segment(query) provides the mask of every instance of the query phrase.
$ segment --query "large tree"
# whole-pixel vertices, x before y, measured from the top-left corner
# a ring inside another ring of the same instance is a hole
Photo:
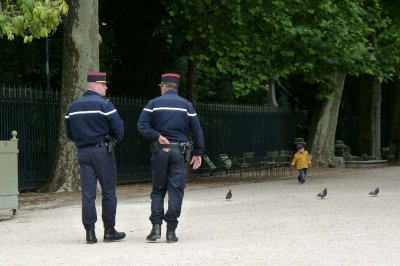
[[[68,0],[69,12],[64,25],[64,41],[62,75],[62,86],[60,110],[61,110],[58,142],[52,178],[48,186],[49,191],[75,191],[79,189],[79,168],[76,159],[76,149],[73,143],[67,139],[64,127],[64,115],[69,104],[80,95],[87,88],[86,75],[88,71],[95,71],[99,70],[99,45],[100,41],[98,17],[98,4],[97,0]]]
[[[253,90],[265,89],[269,80],[277,80],[292,73],[299,74],[308,82],[320,85],[320,91],[318,96],[321,101],[319,112],[314,112],[316,118],[308,139],[309,145],[317,163],[333,164],[335,132],[344,81],[347,74],[375,73],[375,55],[369,52],[372,46],[367,37],[373,33],[370,16],[376,16],[375,12],[370,14],[363,0],[316,1],[312,0],[302,1],[285,0],[265,1],[255,0],[243,2],[239,0],[215,2],[204,0],[191,5],[178,0],[181,5],[171,11],[165,21],[173,30],[176,21],[182,18],[186,30],[174,35],[168,30],[167,34],[172,42],[177,35],[177,40],[195,43],[194,50],[189,56],[194,58],[198,68],[211,75],[228,80],[236,96],[246,95]],[[206,23],[202,22],[206,16]],[[192,19],[196,23],[189,23]]]
[[[372,46],[367,38],[374,30],[369,23],[369,16],[374,15],[368,12],[363,1],[340,0],[336,1],[309,1],[274,1],[276,18],[280,17],[287,21],[282,30],[284,47],[293,53],[291,61],[295,66],[295,71],[303,76],[307,82],[319,84],[320,90],[318,97],[321,101],[318,108],[314,112],[314,116],[308,138],[309,148],[314,158],[314,162],[321,164],[334,164],[334,144],[339,108],[346,74],[375,73],[375,56],[369,52]]]
[[[68,6],[64,0],[55,0],[51,1],[45,0],[0,0],[0,38],[6,37],[10,40],[14,40],[15,36],[23,37],[24,42],[31,42],[35,38],[43,38],[54,32],[59,24],[61,16],[66,14],[68,10]]]

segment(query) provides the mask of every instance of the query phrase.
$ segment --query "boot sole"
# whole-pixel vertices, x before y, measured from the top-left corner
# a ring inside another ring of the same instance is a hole
[[[103,242],[114,242],[123,240],[126,236],[122,237],[124,238],[116,239],[103,239]]]
[[[148,238],[146,237],[147,242],[148,241],[156,241],[156,240],[161,238],[161,235],[154,235],[150,238]]]
[[[117,242],[123,240],[124,238],[120,239],[104,239],[103,242]]]
[[[167,240],[167,243],[174,243],[178,242],[178,240]]]

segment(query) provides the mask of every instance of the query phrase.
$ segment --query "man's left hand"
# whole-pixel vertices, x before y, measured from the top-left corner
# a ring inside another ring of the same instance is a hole
[[[192,166],[194,170],[199,168],[201,165],[202,160],[201,156],[193,156],[191,161],[190,163]]]

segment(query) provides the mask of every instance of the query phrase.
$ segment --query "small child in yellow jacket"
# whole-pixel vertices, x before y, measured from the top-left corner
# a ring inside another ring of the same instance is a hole
[[[311,161],[307,151],[306,152],[302,144],[297,144],[296,149],[297,151],[294,156],[291,163],[292,166],[295,166],[299,173],[298,179],[299,183],[304,184],[307,173],[307,169],[312,166],[311,165]]]

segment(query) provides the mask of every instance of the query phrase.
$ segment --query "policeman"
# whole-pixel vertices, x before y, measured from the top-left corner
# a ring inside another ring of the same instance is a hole
[[[116,168],[115,157],[111,148],[115,142],[121,141],[124,131],[124,124],[112,103],[108,99],[104,98],[107,89],[106,82],[106,73],[100,72],[89,72],[87,76],[88,88],[83,95],[73,102],[68,109],[65,116],[65,123],[67,135],[70,140],[74,142],[78,149],[78,160],[80,167],[80,177],[82,193],[82,221],[86,231],[86,240],[88,244],[93,244],[97,242],[95,231],[95,224],[97,220],[96,208],[95,204],[97,179],[102,187],[102,217],[105,230],[104,237],[105,242],[120,240],[127,236],[122,232],[117,232],[114,228],[117,202],[116,191]]]
[[[177,92],[179,84],[180,76],[176,74],[169,73],[162,75],[160,87],[162,96],[154,99],[149,102],[143,110],[138,120],[137,127],[140,133],[149,140],[153,141],[151,162],[152,164],[152,175],[151,212],[150,220],[153,226],[151,232],[146,238],[149,242],[161,238],[161,225],[164,219],[167,224],[167,230],[166,234],[167,242],[170,243],[178,241],[175,233],[178,223],[178,219],[181,213],[181,207],[186,183],[185,168],[185,152],[187,151],[188,133],[191,133],[194,141],[193,150],[193,156],[190,162],[194,169],[200,168],[201,162],[201,157],[204,145],[204,140],[202,130],[196,113],[192,105],[186,100],[180,97]],[[168,190],[168,209],[164,214],[164,198]]]

